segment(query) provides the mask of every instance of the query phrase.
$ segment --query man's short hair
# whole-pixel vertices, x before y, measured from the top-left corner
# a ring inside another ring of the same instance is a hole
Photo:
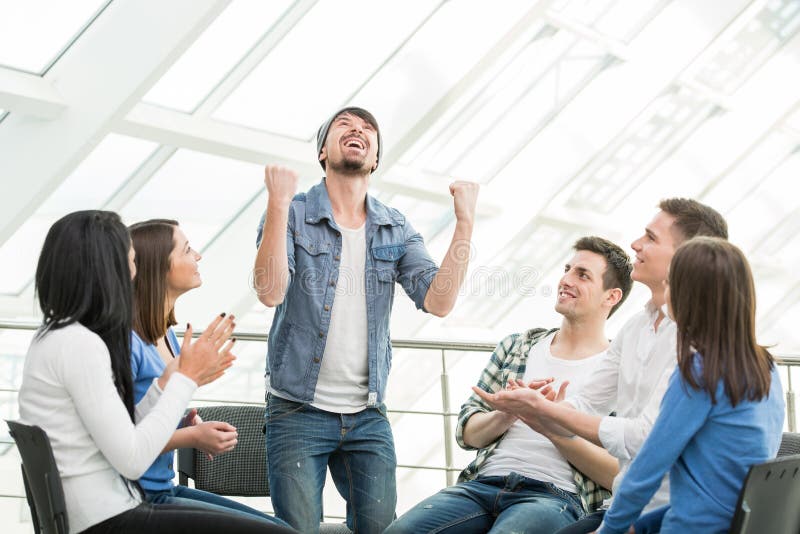
[[[708,236],[728,239],[728,233],[727,222],[721,214],[712,208],[693,199],[685,198],[669,198],[661,201],[658,206],[661,210],[675,218],[673,225],[677,237],[681,243],[697,236]]]
[[[609,318],[619,308],[629,295],[633,284],[631,276],[633,267],[629,257],[622,248],[610,241],[596,236],[586,236],[577,240],[573,247],[575,251],[588,251],[604,257],[606,264],[606,268],[603,274],[603,290],[618,288],[622,290],[622,299],[609,311]]]

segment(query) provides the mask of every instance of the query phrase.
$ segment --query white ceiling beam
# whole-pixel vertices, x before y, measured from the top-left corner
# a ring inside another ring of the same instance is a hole
[[[15,183],[15,194],[0,196],[0,245],[8,238],[109,132],[112,125],[127,113],[228,4],[230,0],[138,0],[113,2],[65,53],[44,77],[59,92],[67,106],[56,120],[47,121],[21,114],[11,113],[0,128],[0,176]],[[47,150],[46,157],[41,157],[44,146]]]
[[[57,118],[66,107],[66,104],[50,81],[46,80],[39,76],[0,66],[0,108],[12,112],[48,120]]]
[[[137,137],[162,144],[194,150],[259,164],[273,163],[291,166],[303,174],[320,174],[321,167],[313,161],[313,149],[310,143],[201,116],[194,116],[144,103],[140,103],[123,119],[114,126],[114,132],[122,134]]]
[[[322,174],[322,169],[313,157],[315,147],[310,143],[201,116],[191,115],[149,104],[139,103],[125,118],[118,121],[114,128],[115,133],[136,137],[171,147],[178,147],[245,161],[261,165],[274,164],[289,166],[306,178],[319,178]],[[414,172],[399,164],[381,170],[384,175],[389,173],[397,177],[392,180],[374,180],[374,186],[382,191],[446,205],[452,204],[452,198],[447,188],[435,189],[424,189],[404,184],[402,178]],[[478,214],[489,215],[497,213],[500,207],[481,204]],[[429,175],[430,183],[448,184],[446,177],[440,175]],[[119,202],[113,203],[119,208]]]
[[[600,32],[595,29],[563,16],[553,11],[547,11],[544,15],[544,20],[552,26],[561,30],[566,31],[591,42],[598,46],[604,52],[622,61],[627,61],[630,57],[630,52],[628,46],[623,42]]]

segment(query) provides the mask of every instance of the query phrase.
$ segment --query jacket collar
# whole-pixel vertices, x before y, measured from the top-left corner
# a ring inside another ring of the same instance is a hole
[[[305,219],[306,223],[317,224],[323,219],[327,219],[332,222],[334,221],[330,200],[325,183],[325,177],[320,182],[311,188],[306,195],[306,202]],[[367,216],[367,223],[381,226],[385,225],[394,226],[405,224],[405,217],[396,210],[389,208],[368,193],[366,200]]]

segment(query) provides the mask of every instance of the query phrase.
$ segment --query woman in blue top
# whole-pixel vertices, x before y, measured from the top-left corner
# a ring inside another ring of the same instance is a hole
[[[635,532],[658,532],[667,533],[704,533],[728,532],[740,490],[750,466],[775,457],[781,440],[784,416],[784,405],[780,381],[772,355],[755,341],[755,288],[747,260],[738,248],[724,240],[703,237],[689,240],[677,250],[671,262],[666,297],[670,315],[677,324],[678,364],[662,402],[661,410],[650,435],[623,480],[598,532],[602,534],[627,532],[633,522]],[[667,470],[670,474],[670,505],[637,518],[656,490]]]
[[[202,284],[197,265],[202,256],[190,246],[186,237],[176,221],[157,219],[134,224],[129,229],[136,256],[137,276],[134,281],[133,331],[131,335],[131,362],[134,384],[134,400],[137,404],[165,368],[179,353],[180,345],[171,327],[175,325],[174,306],[178,297]],[[139,480],[149,502],[156,504],[177,504],[236,512],[258,517],[272,524],[285,524],[280,520],[237,502],[208,492],[174,484],[173,458],[175,448],[195,447],[211,457],[232,450],[237,442],[237,429],[225,422],[202,422],[193,409],[184,420],[182,426],[175,432],[162,453]]]

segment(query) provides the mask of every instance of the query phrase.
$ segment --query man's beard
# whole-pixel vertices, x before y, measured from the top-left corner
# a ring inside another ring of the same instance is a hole
[[[340,174],[349,175],[356,175],[361,176],[369,173],[369,172],[365,165],[365,160],[362,160],[344,158],[338,162],[330,161],[327,163],[328,167]]]

